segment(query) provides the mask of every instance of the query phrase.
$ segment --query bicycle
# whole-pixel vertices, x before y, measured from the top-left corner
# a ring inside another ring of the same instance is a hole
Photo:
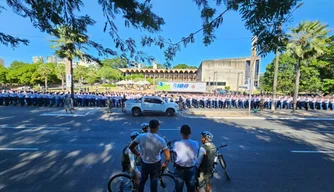
[[[124,192],[128,191],[131,192],[138,191],[135,187],[134,181],[132,177],[128,174],[124,173],[120,173],[113,176],[111,178],[108,183],[108,191],[111,192]],[[165,173],[166,167],[162,168],[159,176],[158,191],[172,192],[175,191],[176,183],[175,185],[175,180],[173,175],[168,173]]]
[[[227,170],[227,165],[222,153],[220,153],[219,149],[222,148],[226,147],[228,145],[226,144],[224,145],[220,145],[222,146],[217,147],[217,151],[216,152],[214,161],[213,166],[214,170],[213,168],[212,177],[213,177],[215,173],[219,174],[222,178],[223,177],[223,173],[222,175],[218,169],[217,171],[218,162],[221,166],[221,167],[223,170],[225,174],[227,179],[230,180],[231,180],[230,176]]]
[[[165,137],[162,137],[165,139],[168,149],[170,153],[170,162],[166,168],[167,173],[173,174],[175,173],[171,170],[174,169],[174,165],[173,164],[176,159],[175,155],[176,157],[176,155],[174,151],[173,150],[173,144],[178,140],[167,141]],[[161,151],[161,154],[163,154],[163,151]]]

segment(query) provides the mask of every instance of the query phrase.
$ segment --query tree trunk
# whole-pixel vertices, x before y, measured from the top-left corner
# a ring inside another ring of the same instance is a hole
[[[82,89],[82,81],[83,81],[81,76],[80,76],[78,81],[80,88],[80,92]]]
[[[61,79],[62,85],[62,91],[64,91],[64,77],[63,75]]]
[[[71,86],[70,91],[72,103],[73,103],[74,99],[74,83],[73,68],[73,63],[71,58],[68,58],[70,64],[70,68],[71,82]]]
[[[277,46],[276,51],[276,56],[275,63],[274,74],[273,91],[272,100],[271,107],[271,111],[274,112],[275,112],[276,105],[275,107],[276,93],[277,87],[278,73],[279,57],[280,54]]]
[[[45,88],[46,92],[48,88],[47,86],[48,86],[47,82],[48,84],[47,79],[47,75],[45,78]]]
[[[297,108],[297,100],[299,88],[300,74],[300,65],[301,61],[302,60],[298,59],[298,62],[296,66],[296,72],[295,87],[294,93],[293,104],[293,111],[291,112],[295,113]]]

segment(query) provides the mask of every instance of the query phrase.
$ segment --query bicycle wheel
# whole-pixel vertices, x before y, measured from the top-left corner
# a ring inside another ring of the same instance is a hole
[[[109,180],[108,185],[108,191],[111,192],[132,192],[134,188],[134,186],[133,182],[131,178],[128,174],[119,174],[114,176]]]
[[[225,160],[223,156],[221,154],[219,157],[219,162],[221,166],[224,171],[227,178],[229,181],[231,179],[228,173],[227,169],[227,165]]]
[[[174,192],[176,187],[176,182],[175,184],[174,176],[169,174],[162,174],[160,178],[159,177],[158,190],[160,192]]]

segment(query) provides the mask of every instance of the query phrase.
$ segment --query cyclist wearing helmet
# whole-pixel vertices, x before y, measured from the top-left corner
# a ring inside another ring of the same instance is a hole
[[[201,141],[203,145],[200,147],[198,159],[197,163],[198,173],[198,186],[200,190],[199,191],[211,192],[211,185],[210,180],[212,175],[213,167],[214,160],[216,152],[216,148],[214,144],[212,143],[213,137],[213,136],[209,131],[205,131],[201,133],[202,137],[201,136]]]
[[[139,133],[147,133],[149,130],[148,131],[149,125],[148,123],[142,123],[141,125],[142,131]]]
[[[129,147],[130,143],[129,143],[124,147],[122,155],[122,163],[121,161],[123,172],[127,172],[133,177],[135,185],[136,190],[138,187],[141,175],[140,172],[137,167],[140,166],[141,166],[141,159],[133,154],[130,150]],[[132,142],[140,133],[136,131],[134,132],[132,132],[130,136]]]

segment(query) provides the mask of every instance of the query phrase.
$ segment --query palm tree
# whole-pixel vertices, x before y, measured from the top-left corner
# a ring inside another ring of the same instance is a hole
[[[294,103],[293,112],[295,112],[296,108],[299,86],[300,75],[300,71],[301,65],[305,64],[309,60],[316,58],[324,54],[327,43],[326,39],[328,38],[328,34],[327,25],[322,24],[318,21],[311,22],[309,21],[299,23],[298,28],[291,29],[291,33],[289,35],[289,42],[287,46],[287,52],[290,56],[294,57],[297,61],[295,68],[296,72],[295,86],[294,97]]]
[[[55,71],[57,78],[61,80],[62,84],[62,89],[64,92],[64,85],[66,73],[65,68],[65,64],[57,64],[55,70]]]
[[[85,55],[81,50],[86,48],[82,46],[88,43],[88,36],[84,34],[77,30],[76,30],[69,26],[63,25],[65,26],[60,27],[56,29],[53,35],[58,39],[50,41],[54,43],[51,47],[56,50],[56,55],[57,55],[62,58],[66,58],[68,61],[67,65],[69,65],[71,78],[71,98],[74,99],[74,93],[73,72],[73,59],[75,58],[79,58],[81,59],[85,57]]]
[[[38,67],[37,71],[39,75],[43,78],[44,78],[45,88],[47,91],[48,87],[48,78],[52,73],[52,68],[47,64],[40,64]]]

